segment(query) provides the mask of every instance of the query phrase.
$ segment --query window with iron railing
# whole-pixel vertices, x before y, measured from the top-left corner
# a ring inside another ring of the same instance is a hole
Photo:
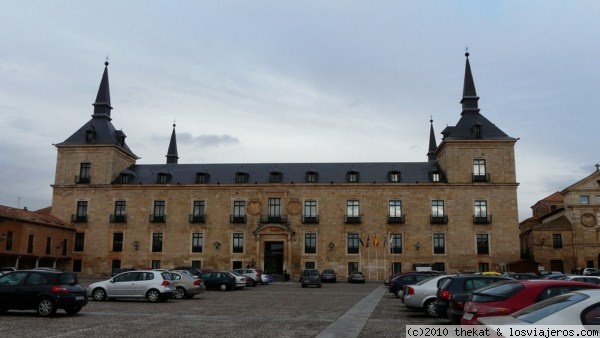
[[[318,220],[317,205],[317,201],[315,200],[308,200],[304,201],[304,207],[302,221],[304,223],[309,223],[315,224],[313,223],[318,223],[319,219]]]
[[[444,201],[442,200],[432,200],[431,203],[431,215],[430,222],[433,224],[446,224],[448,220],[447,214],[446,216],[445,214],[444,205]]]
[[[233,202],[233,213],[231,216],[231,223],[246,223],[246,212],[245,201],[241,200],[238,200]]]
[[[483,159],[474,159],[473,162],[473,168],[472,181],[475,182],[489,182],[490,178],[490,176],[488,172],[487,174],[486,161]]]
[[[77,203],[77,207],[76,214],[72,215],[72,222],[87,222],[88,220],[87,207],[88,209],[88,202],[86,201],[78,201]]]
[[[355,233],[351,233],[347,235],[347,254],[358,254],[359,252],[360,239],[359,234]]]
[[[166,205],[165,201],[161,200],[156,200],[158,201],[154,201],[154,205],[153,212],[150,216],[150,222],[166,222]]]
[[[388,203],[388,223],[391,224],[400,224],[405,223],[405,216],[402,211],[402,201],[400,200],[390,200]]]
[[[358,200],[348,200],[346,206],[345,223],[352,224],[361,223],[360,210],[360,204]]]
[[[190,217],[190,223],[205,223],[206,221],[205,205],[205,201],[201,200],[197,200],[193,202],[192,214],[191,212]]]

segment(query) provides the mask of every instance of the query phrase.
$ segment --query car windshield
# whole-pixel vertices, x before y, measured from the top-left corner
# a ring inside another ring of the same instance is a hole
[[[582,301],[590,297],[580,293],[569,293],[562,295],[556,296],[545,300],[528,307],[511,315],[512,316],[523,321],[533,324],[548,316]]]
[[[496,283],[485,286],[472,293],[471,300],[477,302],[487,302],[496,301],[500,299],[506,299],[516,294],[525,288],[522,283],[516,282],[509,282],[505,283],[501,282],[500,283]]]

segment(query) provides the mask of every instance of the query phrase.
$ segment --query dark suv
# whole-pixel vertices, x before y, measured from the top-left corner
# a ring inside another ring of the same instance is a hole
[[[79,284],[76,273],[47,270],[18,270],[20,271],[8,272],[0,277],[0,314],[10,310],[36,310],[40,316],[53,316],[59,308],[64,309],[67,314],[73,315],[78,313],[88,302],[88,298],[86,294],[86,289]]]
[[[437,291],[435,305],[438,316],[443,317],[447,316],[454,324],[460,324],[460,318],[462,317],[464,304],[472,291],[494,282],[504,280],[513,280],[512,278],[497,276],[468,274],[464,275],[453,276],[447,279],[440,287]]]
[[[315,269],[305,269],[300,277],[300,281],[303,288],[308,286],[311,285],[315,285],[320,288],[322,286],[322,282],[321,277],[319,270]]]

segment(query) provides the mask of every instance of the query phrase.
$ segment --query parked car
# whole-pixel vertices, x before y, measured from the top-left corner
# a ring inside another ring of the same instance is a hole
[[[543,275],[542,279],[547,280],[556,280],[565,279],[568,275],[560,273],[561,274],[547,274]]]
[[[88,303],[88,299],[85,288],[79,284],[76,273],[66,272],[35,270],[20,270],[6,273],[0,276],[0,315],[10,310],[34,310],[41,316],[51,316],[55,314],[58,309],[63,309],[67,314],[72,315],[77,314]]]
[[[479,318],[476,322],[480,325],[492,326],[496,328],[499,325],[527,328],[525,325],[555,326],[564,325],[600,325],[600,289],[587,289],[572,292],[550,298],[531,305],[512,314],[503,316],[483,317]]]
[[[563,280],[576,281],[595,284],[597,285],[600,284],[600,277],[598,276],[587,275],[585,276],[571,275],[573,276],[566,276]]]
[[[174,298],[179,299],[187,298],[189,299],[193,298],[196,294],[204,293],[205,287],[202,277],[198,278],[190,274],[185,270],[180,270],[178,271],[168,271],[175,285],[176,289],[173,295]]]
[[[389,284],[388,289],[389,292],[395,294],[399,298],[403,298],[403,289],[405,285],[411,285],[428,278],[434,275],[431,274],[419,272],[417,273],[407,273],[401,274],[392,279]]]
[[[318,287],[319,289],[322,285],[322,283],[321,276],[319,270],[315,269],[305,269],[302,273],[300,277],[301,286],[304,288],[304,287],[308,287],[310,285],[314,285]]]
[[[525,280],[536,279],[540,279],[540,277],[534,273],[505,273],[507,274],[503,274],[502,276],[511,278],[519,280]]]
[[[98,302],[106,299],[129,298],[133,298],[146,299],[150,302],[154,302],[165,301],[173,296],[176,289],[170,274],[164,271],[146,270],[136,270],[122,273],[110,279],[90,284],[88,288],[88,295]]]
[[[234,269],[234,271],[242,275],[244,275],[250,277],[252,282],[250,286],[255,286],[262,283],[261,273],[258,270],[250,268],[246,268],[244,269]]]
[[[510,314],[540,301],[559,295],[578,290],[594,288],[600,288],[600,286],[587,283],[559,280],[514,280],[512,281],[502,281],[485,286],[472,292],[468,300],[464,306],[464,312],[460,323],[463,325],[477,325],[477,319],[481,317],[492,316],[497,316]]]
[[[348,283],[365,283],[366,281],[364,276],[362,272],[358,271],[354,271],[356,272],[352,272],[348,277]]]
[[[261,275],[261,284],[266,285],[274,282],[272,275],[267,274],[262,271],[259,270],[259,271]]]
[[[328,282],[336,283],[337,281],[337,275],[335,271],[331,269],[325,269],[321,274],[321,278],[323,283]]]
[[[437,276],[430,276],[430,278],[422,280],[412,285],[405,285],[403,292],[403,303],[409,308],[421,310],[425,311],[426,314],[431,317],[437,317],[435,303],[437,290],[449,277],[449,275],[441,275]]]
[[[581,274],[584,275],[590,275],[590,274],[598,272],[599,271],[595,268],[585,268],[583,269]]]
[[[202,275],[206,289],[217,289],[223,291],[228,290],[232,290],[236,289],[237,285],[235,277],[231,273],[224,271],[214,271],[210,272],[207,272]]]
[[[134,267],[130,268],[113,268],[111,273],[111,277],[113,277],[124,272],[130,271],[134,271],[138,269],[135,268]]]
[[[236,282],[236,287],[237,289],[241,289],[252,284],[251,278],[250,278],[233,271],[229,271],[229,272],[234,278]]]
[[[435,310],[439,317],[448,317],[454,325],[459,323],[463,313],[463,307],[470,294],[471,291],[476,290],[486,285],[497,281],[506,280],[514,280],[510,278],[499,276],[492,276],[469,274],[459,275],[448,278],[437,291],[435,304],[436,308]]]
[[[200,277],[203,275],[203,272],[199,269],[193,266],[177,266],[170,270],[185,270],[195,276]]]

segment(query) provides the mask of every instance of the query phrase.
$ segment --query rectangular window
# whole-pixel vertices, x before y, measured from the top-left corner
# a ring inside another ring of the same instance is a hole
[[[199,253],[203,252],[203,233],[193,233],[192,236],[192,252]]]
[[[73,220],[75,222],[87,222],[87,214],[88,202],[86,201],[78,201],[77,203],[77,207],[76,214]]]
[[[166,202],[162,200],[161,200],[154,201],[153,215],[152,213],[151,217],[151,221],[154,222],[163,222],[166,220],[166,216],[165,212],[166,208]]]
[[[46,246],[45,254],[48,255],[52,254],[51,253],[52,242],[52,238],[51,237],[47,237]]]
[[[195,223],[204,223],[206,219],[205,218],[205,201],[201,200],[195,200],[197,201],[193,201],[193,203],[192,214],[190,218],[190,222]]]
[[[491,221],[491,217],[488,213],[487,205],[487,201],[485,200],[478,200],[474,201],[474,223],[490,223]]]
[[[589,196],[587,195],[580,195],[580,204],[589,204]]]
[[[489,254],[489,238],[488,234],[478,234],[476,235],[477,247],[477,254]]]
[[[316,265],[314,261],[310,262],[305,262],[305,269],[315,269],[316,267]]]
[[[233,253],[243,253],[244,251],[244,234],[242,233],[234,233],[233,236],[233,249],[232,247]]]
[[[600,195],[596,195],[595,197],[596,201],[596,204],[600,204]]]
[[[5,250],[10,251],[14,250],[13,249],[14,232],[12,231],[8,231],[7,234],[6,241]]]
[[[402,252],[402,234],[392,234],[390,238],[390,253],[393,254],[401,254]]]
[[[243,267],[243,262],[241,261],[233,261],[232,264],[232,268],[233,270],[238,269],[242,269]]]
[[[34,235],[30,234],[28,237],[27,253],[33,253],[34,245]]]
[[[74,259],[76,260],[73,260],[73,272],[81,272],[82,270],[82,260],[78,259]]]
[[[121,232],[115,232],[117,233],[113,233],[112,250],[114,252],[122,252],[123,250],[123,242],[124,234]]]
[[[318,223],[317,202],[318,201],[312,200],[307,200],[304,202],[303,221],[305,223]]]
[[[152,260],[152,269],[160,269],[161,267],[161,261],[159,260]]]
[[[479,266],[479,272],[485,272],[490,271],[489,268],[489,263],[479,263],[478,268]]]
[[[443,262],[434,262],[432,266],[432,270],[436,271],[440,271],[441,272],[445,271],[445,263]]]
[[[473,174],[476,176],[485,176],[486,174],[486,161],[483,159],[474,159],[473,162]]]
[[[113,222],[126,222],[126,201],[115,201],[114,210],[114,214],[111,220]]]
[[[85,233],[78,232],[80,233],[76,233],[75,238],[74,251],[79,252],[80,252],[84,251]]]
[[[434,173],[431,173],[431,178],[433,182],[440,182],[440,174],[436,172],[432,172]]]
[[[61,254],[64,256],[68,255],[67,254],[68,248],[68,241],[67,239],[63,239],[62,246]]]
[[[563,248],[562,234],[554,234],[552,235],[553,241],[553,248],[558,249]]]
[[[390,200],[388,203],[388,223],[404,223],[404,219],[402,211],[402,201],[400,200]]]
[[[231,217],[231,223],[245,223],[246,221],[246,212],[245,201],[242,200],[238,200],[233,202],[233,213]]]
[[[111,266],[113,271],[115,269],[120,269],[121,267],[121,260],[112,260]]]
[[[76,180],[76,183],[90,183],[91,179],[91,163],[81,163],[80,166],[80,170],[79,175]]]
[[[314,233],[308,233],[306,234],[305,235],[305,246],[304,253],[307,254],[315,254],[316,252],[316,234]]]
[[[349,275],[355,272],[359,271],[359,267],[358,262],[348,262],[348,273]]]
[[[268,201],[268,214],[269,218],[276,218],[281,216],[281,198],[269,198]]]
[[[434,254],[444,254],[445,252],[445,235],[441,233],[437,233],[433,234],[433,240]]]
[[[400,262],[392,262],[392,268],[391,266],[392,274],[392,275],[403,272],[402,271],[402,263]]]
[[[200,270],[201,270],[202,267],[201,260],[192,260],[192,267],[196,268]]]
[[[445,213],[444,206],[444,200],[432,200],[431,203],[431,223],[438,224],[443,224],[447,223],[447,217]]]
[[[318,173],[316,172],[308,171],[310,172],[306,172],[305,181],[308,183],[316,183],[318,180]]]
[[[162,252],[163,242],[163,233],[153,233],[152,236],[152,252]]]
[[[350,254],[358,254],[359,252],[359,247],[360,239],[359,234],[353,233],[351,233],[347,235],[347,253]]]
[[[346,212],[346,223],[360,223],[360,212],[359,201],[357,200],[349,200],[347,201]]]

